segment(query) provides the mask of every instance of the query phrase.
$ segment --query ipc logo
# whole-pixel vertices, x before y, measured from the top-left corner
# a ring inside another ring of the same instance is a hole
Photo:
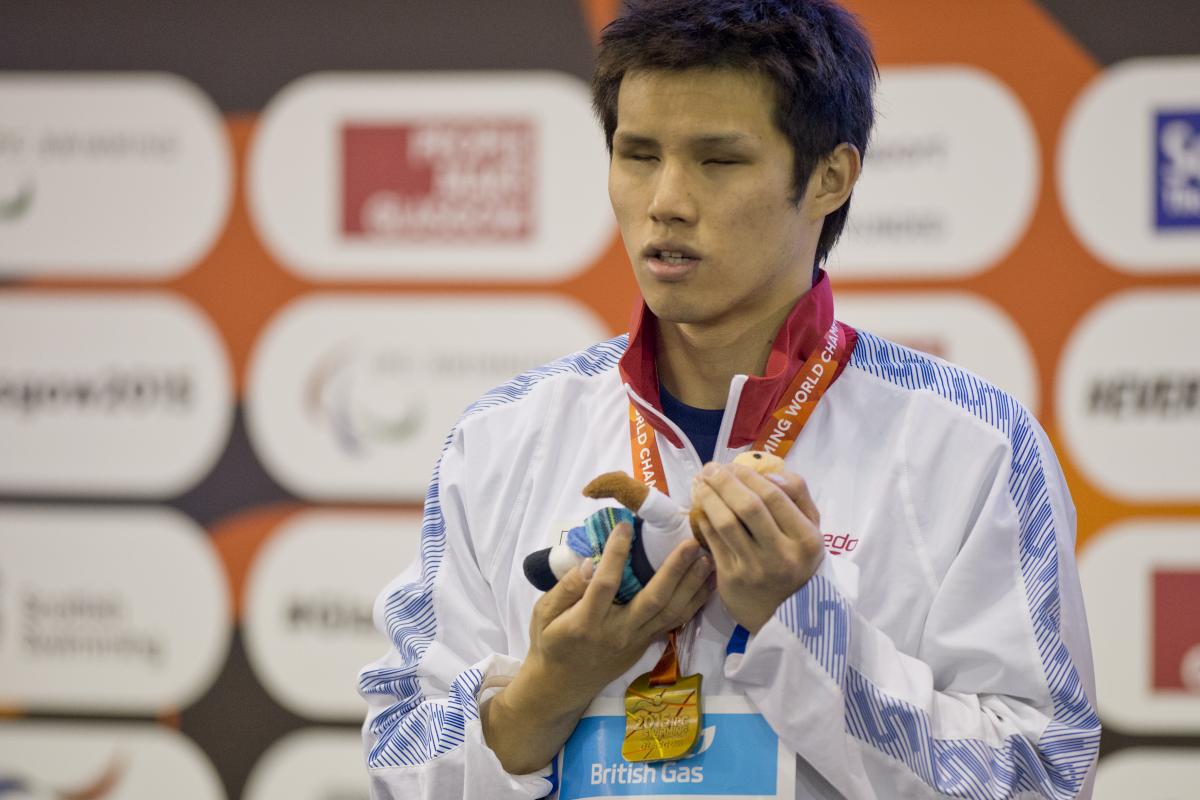
[[[1192,111],[1166,111],[1156,114],[1156,168],[1155,172],[1156,224],[1159,229],[1200,228],[1200,110]]]

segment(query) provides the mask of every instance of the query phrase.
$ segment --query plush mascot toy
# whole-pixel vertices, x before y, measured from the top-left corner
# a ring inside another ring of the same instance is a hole
[[[605,498],[617,500],[624,508],[605,508],[589,516],[583,524],[570,530],[563,543],[531,553],[524,561],[524,572],[533,585],[543,591],[548,591],[572,568],[587,558],[599,562],[610,533],[623,521],[633,525],[634,534],[630,553],[616,597],[617,603],[626,603],[647,583],[677,544],[689,535],[706,545],[698,523],[704,512],[696,507],[688,511],[667,495],[621,472],[608,472],[594,479],[582,490],[585,496],[597,499]],[[748,451],[737,456],[733,463],[746,465],[761,473],[780,472],[783,468],[783,460],[775,455],[760,451]]]

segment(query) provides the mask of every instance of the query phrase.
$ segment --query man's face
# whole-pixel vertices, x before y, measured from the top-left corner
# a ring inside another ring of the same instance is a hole
[[[741,70],[692,69],[683,71],[653,70],[630,71],[621,82],[609,178],[610,197],[642,296],[661,321],[734,328],[751,325],[791,305],[811,285],[811,267],[821,223],[793,201],[793,155],[789,142],[773,123],[774,93],[767,77]]]

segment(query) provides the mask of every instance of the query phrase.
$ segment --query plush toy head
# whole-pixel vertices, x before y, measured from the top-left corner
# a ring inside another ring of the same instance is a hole
[[[766,451],[756,451],[752,450],[741,453],[733,459],[733,463],[747,466],[763,474],[783,472],[784,462],[782,458]]]

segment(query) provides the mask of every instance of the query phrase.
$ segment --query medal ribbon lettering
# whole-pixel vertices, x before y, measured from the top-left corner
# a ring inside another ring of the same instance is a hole
[[[631,402],[629,408],[630,434],[634,476],[642,483],[657,489],[665,494],[669,494],[665,475],[663,471],[661,454],[657,443],[655,431],[645,420],[639,409]]]
[[[752,449],[765,451],[783,458],[791,448],[831,382],[845,355],[846,337],[840,325],[835,321],[824,339],[822,347],[811,354],[784,393],[782,401],[761,432]]]

